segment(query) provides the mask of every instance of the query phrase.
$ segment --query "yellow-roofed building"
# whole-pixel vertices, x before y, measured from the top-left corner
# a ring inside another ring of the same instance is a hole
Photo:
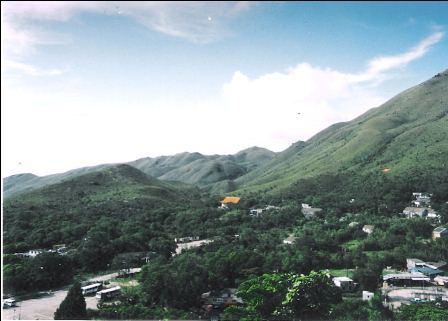
[[[229,208],[228,205],[231,204],[238,204],[240,200],[240,197],[225,197],[221,202],[221,208],[227,209]]]
[[[221,203],[226,204],[231,203],[236,204],[240,201],[240,197],[225,197],[221,202]]]

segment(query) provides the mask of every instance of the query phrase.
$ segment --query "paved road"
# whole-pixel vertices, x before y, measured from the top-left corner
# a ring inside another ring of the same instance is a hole
[[[54,313],[66,296],[68,291],[69,290],[58,290],[47,296],[18,302],[17,307],[4,309],[2,311],[2,320],[52,320]],[[110,273],[112,274],[103,275],[89,279],[89,281],[106,281],[117,277],[118,273]],[[97,302],[98,302],[95,296],[89,296],[85,298],[87,308],[96,309]]]

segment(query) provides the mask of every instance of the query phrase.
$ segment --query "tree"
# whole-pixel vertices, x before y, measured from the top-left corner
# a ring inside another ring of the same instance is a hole
[[[448,320],[448,303],[441,301],[434,301],[436,302],[431,302],[416,304],[407,305],[403,305],[400,309],[397,314],[397,319],[401,321],[433,321]]]
[[[286,275],[273,273],[274,274],[264,274],[261,276],[247,280],[240,285],[238,289],[237,294],[243,301],[245,305],[245,311],[249,317],[251,317],[255,320],[267,319],[271,317],[275,311],[280,305],[285,296],[288,284]]]
[[[86,304],[85,300],[82,293],[80,283],[76,281],[70,289],[66,297],[62,302],[56,311],[54,315],[54,320],[74,320],[87,319]]]
[[[331,305],[341,302],[342,298],[340,290],[334,286],[331,277],[328,273],[311,271],[308,275],[302,275],[293,274],[289,275],[288,279],[291,285],[288,288],[285,299],[282,303],[283,307],[283,312],[294,317],[307,318],[326,317],[331,309]]]
[[[244,312],[243,316],[251,320],[256,320],[271,319],[277,317],[288,319],[295,318],[311,319],[328,317],[333,304],[341,302],[341,294],[339,289],[335,287],[331,279],[330,275],[324,272],[316,272],[312,271],[307,275],[273,273],[250,279],[242,283],[238,288],[237,295],[243,300],[244,304],[242,311],[230,311],[241,316],[241,312]]]

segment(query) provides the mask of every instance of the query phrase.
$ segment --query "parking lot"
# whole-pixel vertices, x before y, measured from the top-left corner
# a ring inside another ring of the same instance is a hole
[[[16,307],[7,308],[2,310],[2,320],[44,320],[53,319],[54,313],[66,296],[69,290],[59,290],[42,297],[18,302]],[[95,309],[98,301],[94,295],[85,298],[87,308]],[[89,279],[91,281],[95,280],[98,281],[106,281],[117,277],[118,273],[113,273]]]

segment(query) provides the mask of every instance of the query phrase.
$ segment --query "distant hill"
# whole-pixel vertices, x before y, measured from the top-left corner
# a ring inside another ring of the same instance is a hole
[[[235,179],[247,173],[275,157],[275,153],[266,149],[257,147],[253,147],[239,152],[234,155],[203,155],[199,153],[182,153],[171,156],[165,156],[154,158],[144,158],[128,163],[135,167],[148,174],[163,180],[176,180],[204,187],[222,181]]]
[[[415,185],[430,180],[438,182],[448,171],[448,71],[444,71],[425,82],[409,89],[391,99],[380,107],[374,108],[351,121],[332,125],[305,142],[297,142],[258,168],[236,179],[234,188],[241,193],[262,192],[279,195],[283,193],[292,191],[301,185],[301,181],[328,175],[350,175],[359,177],[376,173],[385,173],[389,179],[399,178]]]
[[[139,217],[149,221],[153,212],[165,208],[172,208],[178,205],[198,202],[200,198],[199,190],[188,186],[163,182],[144,173],[128,165],[114,165],[91,173],[83,174],[56,184],[49,185],[21,195],[10,197],[4,201],[4,238],[5,244],[13,244],[18,246],[22,243],[31,244],[38,246],[50,246],[64,240],[64,242],[75,242],[91,228],[100,218],[114,219],[131,222]]]
[[[154,158],[143,158],[127,163],[151,176],[162,180],[179,181],[185,183],[197,185],[201,187],[211,187],[216,183],[231,181],[247,173],[275,157],[275,153],[266,149],[257,147],[252,147],[239,152],[234,155],[203,155],[199,153],[182,153],[171,156],[162,156]],[[20,174],[11,176],[4,179],[4,187],[3,194],[5,198],[24,193],[49,185],[53,184],[85,174],[95,172],[113,166],[112,164],[104,164],[96,166],[76,169],[64,173],[45,176],[40,177],[32,174]]]

